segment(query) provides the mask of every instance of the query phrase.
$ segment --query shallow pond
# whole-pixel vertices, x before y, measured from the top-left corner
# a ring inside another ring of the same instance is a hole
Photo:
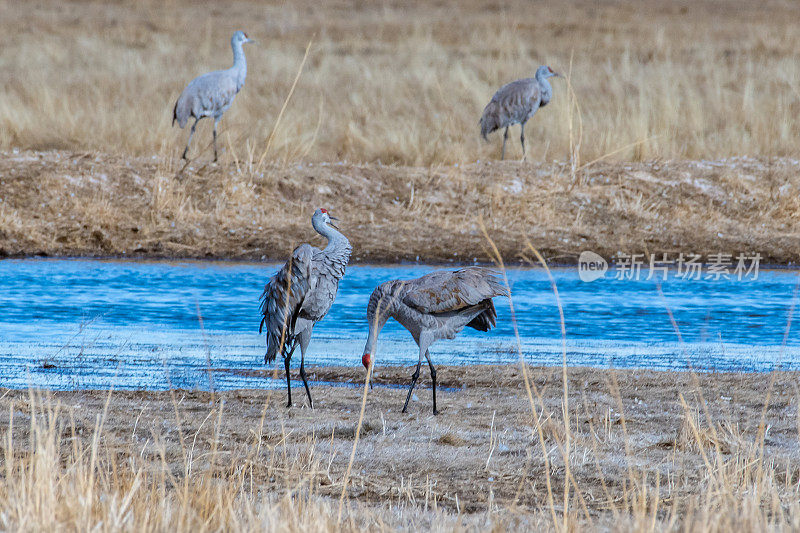
[[[263,369],[264,337],[258,335],[260,295],[266,280],[279,266],[272,264],[205,262],[178,263],[122,261],[26,259],[0,261],[0,386],[17,388],[31,385],[59,389],[124,389],[209,388],[211,380],[217,389],[283,386],[283,382],[241,374],[243,370]],[[565,315],[568,364],[607,367],[765,371],[775,368],[800,369],[800,338],[787,328],[799,275],[794,271],[761,271],[757,280],[704,281],[670,278],[662,283],[663,299],[655,282],[607,279],[582,283],[575,268],[553,269]],[[498,327],[488,334],[468,329],[456,340],[436,343],[430,353],[437,364],[507,363],[523,359],[534,365],[560,365],[562,360],[561,329],[556,301],[545,271],[538,269],[508,269],[520,341],[516,338],[507,301],[497,298]],[[372,289],[385,280],[420,276],[435,267],[402,265],[385,267],[351,266],[341,284],[339,295],[327,317],[316,326],[307,361],[313,365],[359,365],[366,336],[365,307]],[[381,334],[376,364],[415,364],[418,351],[409,333],[391,320]],[[669,318],[672,311],[681,339]]]

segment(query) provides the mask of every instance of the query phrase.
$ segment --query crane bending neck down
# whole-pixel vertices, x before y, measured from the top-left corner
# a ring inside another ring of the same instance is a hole
[[[393,318],[410,333],[419,349],[419,356],[402,412],[406,411],[419,375],[423,360],[427,360],[430,369],[433,398],[433,413],[437,415],[436,398],[436,370],[428,350],[434,342],[444,339],[453,339],[466,327],[481,331],[488,331],[496,325],[497,313],[492,299],[499,296],[509,296],[509,291],[496,271],[476,266],[454,270],[436,270],[416,279],[387,281],[378,286],[370,297],[367,309],[367,317],[369,330],[362,361],[369,375],[374,369],[373,359],[379,333],[389,317]]]
[[[376,351],[378,335],[390,317],[395,297],[392,295],[384,296],[381,286],[373,292],[370,298],[367,309],[367,316],[369,331],[362,359],[362,363],[368,371],[372,362],[372,358]]]
[[[362,358],[362,363],[368,371],[372,362],[372,357],[376,350],[377,342],[377,337],[389,318],[387,314],[380,316],[368,317],[369,325],[369,329],[367,341]]]

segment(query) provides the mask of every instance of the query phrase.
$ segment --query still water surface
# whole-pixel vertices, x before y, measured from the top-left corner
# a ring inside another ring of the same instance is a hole
[[[56,389],[126,389],[209,388],[209,363],[215,389],[282,387],[263,377],[243,375],[238,371],[263,368],[264,338],[258,335],[258,298],[266,280],[279,266],[250,263],[189,262],[183,263],[121,261],[25,259],[0,261],[0,386],[17,388],[31,385]],[[799,277],[796,271],[761,271],[757,280],[706,281],[670,279],[662,283],[663,300],[654,282],[604,279],[589,283],[580,282],[574,267],[553,270],[566,318],[568,364],[598,367],[766,371],[775,368],[800,369],[800,338],[787,326]],[[468,329],[456,340],[437,343],[430,352],[437,364],[507,363],[519,360],[519,347],[525,360],[535,365],[560,365],[562,359],[559,315],[546,273],[538,269],[509,269],[520,340],[516,340],[507,301],[497,298],[498,327],[487,334]],[[385,280],[420,276],[434,267],[401,265],[388,267],[353,266],[348,269],[330,314],[316,327],[308,355],[310,365],[359,365],[366,336],[365,307],[372,288]],[[408,332],[391,320],[381,334],[377,364],[415,364],[418,351]],[[680,341],[666,309],[671,310],[681,334]]]

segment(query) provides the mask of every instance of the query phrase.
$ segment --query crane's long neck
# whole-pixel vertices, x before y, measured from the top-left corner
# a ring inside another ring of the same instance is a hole
[[[320,220],[312,220],[312,224],[315,230],[328,240],[327,246],[324,250],[326,255],[340,261],[342,261],[346,264],[349,260],[349,258],[352,248],[348,239],[339,231]]]
[[[537,72],[536,78],[540,86],[541,92],[541,106],[548,104],[552,97],[552,87],[546,77]]]
[[[375,354],[378,335],[390,317],[394,316],[396,304],[397,300],[392,291],[392,282],[383,284],[375,289],[371,295],[367,307],[367,318],[369,331],[364,353]]]
[[[374,355],[377,349],[377,339],[379,334],[389,317],[389,314],[371,316],[368,314],[368,319],[369,327],[367,341],[364,349],[364,353]]]
[[[244,52],[242,42],[232,42],[231,45],[232,46],[234,62],[231,70],[235,72],[237,76],[237,85],[240,89],[244,84],[247,72],[246,58]]]

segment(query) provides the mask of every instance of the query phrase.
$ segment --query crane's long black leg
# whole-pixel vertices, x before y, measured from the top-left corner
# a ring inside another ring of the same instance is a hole
[[[183,153],[182,158],[182,159],[186,160],[189,147],[193,136],[195,132],[196,126],[199,120],[198,118],[195,118],[195,122],[193,124],[191,128],[189,137],[187,141],[187,144]]]
[[[297,346],[297,341],[294,342],[290,351],[286,353],[284,344],[283,353],[284,363],[286,375],[287,382],[287,386],[288,400],[287,407],[292,407],[291,393],[290,374],[290,362],[294,351]]]
[[[411,383],[406,400],[403,407],[402,412],[405,413],[415,385],[419,376],[422,361],[422,357],[420,357],[415,371],[412,375],[412,379]]]
[[[438,412],[436,402],[436,378],[437,372],[433,364],[428,351],[426,351],[425,356],[428,362],[430,370],[432,382],[433,400],[433,414],[437,416]]]
[[[214,156],[214,162],[218,162],[217,147],[217,128],[218,120],[215,120],[214,124],[213,133]]]
[[[304,368],[304,350],[302,345],[301,347],[301,356],[300,375],[302,379],[308,398],[309,402],[309,406],[313,409],[313,403],[306,377],[306,374]]]
[[[284,357],[284,363],[286,375],[287,385],[287,392],[288,398],[287,407],[292,407],[291,391],[290,374],[290,364],[291,354],[287,355],[289,356]]]
[[[525,141],[525,137],[524,132],[525,122],[521,122],[521,132],[520,139],[522,148],[523,158],[522,156],[523,162],[526,158]]]
[[[501,160],[504,160],[506,142],[508,138],[509,127],[506,127],[505,129],[501,154]]]

